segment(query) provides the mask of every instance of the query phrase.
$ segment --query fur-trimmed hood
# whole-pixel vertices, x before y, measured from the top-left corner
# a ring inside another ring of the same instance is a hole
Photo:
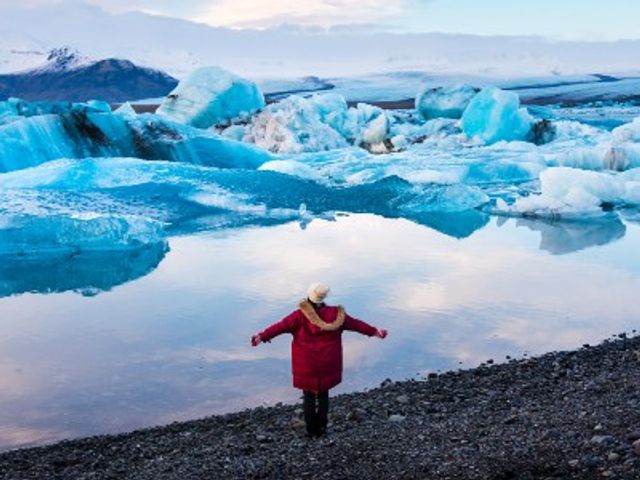
[[[330,323],[325,322],[318,314],[309,300],[305,299],[299,303],[299,307],[304,316],[314,325],[324,331],[335,331],[341,328],[345,322],[346,312],[342,306],[337,306],[338,312],[336,320],[334,322]]]

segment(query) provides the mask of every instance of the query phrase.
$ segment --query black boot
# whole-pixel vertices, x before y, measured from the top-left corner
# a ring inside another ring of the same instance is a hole
[[[317,428],[316,432],[317,436],[321,436],[326,435],[327,431],[328,417],[329,402],[329,398],[328,391],[323,391],[325,392],[320,392],[317,396],[318,400],[317,419]]]
[[[303,404],[304,417],[306,426],[306,436],[309,438],[317,436],[318,428],[318,416],[316,410],[316,397],[315,393],[308,391],[304,391]]]

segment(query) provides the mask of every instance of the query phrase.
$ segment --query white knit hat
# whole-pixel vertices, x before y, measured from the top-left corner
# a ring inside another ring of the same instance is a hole
[[[308,295],[308,299],[312,302],[317,304],[322,303],[330,291],[329,287],[323,284],[317,283],[313,283],[309,288],[307,293]]]

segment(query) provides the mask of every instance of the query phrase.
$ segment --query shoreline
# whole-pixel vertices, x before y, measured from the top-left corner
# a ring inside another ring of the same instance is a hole
[[[518,479],[550,478],[587,479],[595,478],[640,479],[640,335],[630,338],[621,333],[616,339],[572,351],[559,352],[434,375],[425,380],[385,381],[380,387],[363,392],[343,394],[331,398],[329,436],[318,439],[305,439],[300,405],[276,405],[119,434],[64,441],[55,444],[0,453],[0,479],[93,478],[179,479],[186,478],[371,478]]]

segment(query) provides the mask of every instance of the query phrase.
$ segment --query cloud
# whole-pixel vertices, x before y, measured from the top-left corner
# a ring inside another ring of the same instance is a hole
[[[358,24],[384,22],[388,19],[402,14],[411,1],[405,0],[298,0],[293,8],[291,2],[279,0],[263,0],[259,2],[252,0],[220,0],[192,19],[219,26],[229,26],[237,28],[265,28],[285,24],[311,25],[326,27],[344,24]]]

